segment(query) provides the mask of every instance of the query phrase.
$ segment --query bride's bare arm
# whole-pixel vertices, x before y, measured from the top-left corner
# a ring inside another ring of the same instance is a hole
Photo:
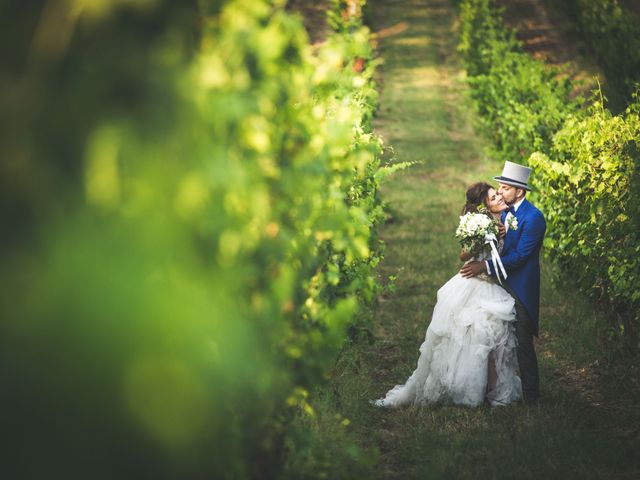
[[[480,254],[482,250],[482,246],[478,245],[477,245],[471,250],[462,249],[460,253],[460,260],[464,262]]]
[[[472,251],[467,251],[463,249],[460,253],[460,260],[464,262],[470,259],[474,256],[474,252]]]

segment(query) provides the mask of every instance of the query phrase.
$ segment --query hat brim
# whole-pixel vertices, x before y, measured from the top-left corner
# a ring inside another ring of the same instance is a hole
[[[528,191],[532,191],[532,187],[531,187],[527,184],[506,177],[500,176],[495,176],[492,178],[500,183],[502,183],[507,184],[515,187],[524,189]]]

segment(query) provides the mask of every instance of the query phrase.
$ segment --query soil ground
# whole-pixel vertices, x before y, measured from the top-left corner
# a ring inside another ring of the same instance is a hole
[[[552,8],[553,2],[542,0],[496,0],[497,4],[504,8],[504,20],[507,26],[516,30],[516,35],[523,43],[525,51],[529,52],[533,57],[557,68],[562,72],[562,76],[568,76],[575,85],[574,93],[588,97],[591,91],[597,87],[595,76],[599,78],[601,84],[606,84],[606,79],[598,65],[590,54],[588,48],[575,32],[572,20],[559,8]]]

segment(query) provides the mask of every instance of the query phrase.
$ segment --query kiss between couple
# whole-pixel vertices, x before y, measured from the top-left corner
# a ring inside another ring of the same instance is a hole
[[[472,252],[462,251],[461,258],[465,263],[459,272],[437,291],[437,300],[425,338],[421,346],[417,367],[404,385],[395,385],[383,398],[370,402],[378,407],[393,408],[413,404],[450,403],[471,406],[487,403],[493,406],[504,405],[520,400],[531,401],[539,398],[539,376],[533,337],[538,335],[540,285],[539,255],[546,227],[544,216],[526,197],[531,169],[506,161],[502,175],[493,178],[500,184],[498,189],[481,182],[468,187],[463,214],[485,213],[499,225],[499,235],[490,237],[494,242]]]

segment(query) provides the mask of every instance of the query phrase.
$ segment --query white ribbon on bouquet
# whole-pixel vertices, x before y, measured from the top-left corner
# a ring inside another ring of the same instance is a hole
[[[501,271],[506,281],[507,274],[503,265],[496,247],[497,241],[495,234],[491,233],[485,236],[485,244],[489,244],[491,248],[491,260],[493,264],[499,284],[502,285],[502,282],[500,278],[500,273]]]

